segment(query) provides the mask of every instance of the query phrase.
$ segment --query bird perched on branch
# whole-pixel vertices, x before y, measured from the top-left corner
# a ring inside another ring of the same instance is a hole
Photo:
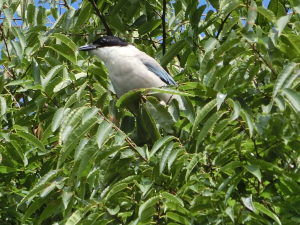
[[[117,37],[111,36],[103,36],[87,45],[79,47],[79,51],[89,51],[92,55],[96,55],[101,61],[103,61],[109,72],[109,76],[116,93],[119,98],[126,93],[132,90],[143,88],[160,87],[168,85],[176,85],[176,83],[173,79],[161,66],[157,61],[138,49],[136,47]],[[163,93],[155,95],[159,100],[163,100],[166,104],[169,102],[172,95]]]

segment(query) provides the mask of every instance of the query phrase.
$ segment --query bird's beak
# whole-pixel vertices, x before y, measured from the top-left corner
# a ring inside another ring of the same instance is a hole
[[[94,44],[90,43],[90,44],[82,46],[77,49],[80,51],[88,51],[93,50],[97,48]]]

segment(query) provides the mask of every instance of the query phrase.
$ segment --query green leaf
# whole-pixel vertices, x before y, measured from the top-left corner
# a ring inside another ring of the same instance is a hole
[[[109,135],[112,130],[113,125],[105,121],[102,121],[99,126],[98,129],[97,133],[96,134],[96,140],[99,148],[101,148],[101,147],[106,139],[107,139]]]
[[[188,119],[191,123],[194,123],[195,117],[195,113],[193,105],[190,100],[189,97],[185,96],[178,96],[177,100],[179,100],[179,103],[180,107]]]
[[[83,26],[88,20],[90,17],[90,12],[92,8],[92,4],[86,4],[85,7],[81,8],[78,18],[74,27],[77,32],[81,30]],[[74,49],[70,46],[75,52],[76,47],[75,45]],[[66,42],[65,44],[67,44],[69,46]],[[111,14],[114,15],[116,14]]]
[[[91,118],[96,116],[99,110],[97,107],[92,107],[88,109],[84,112],[82,119],[82,124],[83,124],[88,120]]]
[[[275,213],[272,212],[260,204],[256,202],[253,203],[253,204],[256,209],[266,215],[270,217],[271,218],[280,225],[281,225],[281,221],[280,220]]]
[[[161,135],[160,134],[156,126],[155,122],[153,118],[150,114],[148,110],[145,106],[145,104],[142,104],[141,108],[137,115],[137,129],[145,140],[147,140],[147,139],[153,143],[159,139]]]
[[[55,112],[51,126],[52,128],[52,132],[55,132],[59,126],[60,126],[63,120],[64,112],[64,108],[60,108]]]
[[[155,88],[153,87],[154,88],[149,88],[150,91],[145,93],[148,93],[146,94],[152,95],[160,93],[165,93],[173,95],[177,95],[184,96],[194,97],[195,95],[185,92],[180,91],[166,87]],[[176,99],[176,96],[174,96],[172,97]],[[146,90],[148,90],[147,88]]]
[[[258,179],[261,184],[261,173],[259,167],[256,165],[245,165],[244,167]]]
[[[147,89],[140,89],[138,90],[133,90],[127,93],[126,93],[120,97],[118,101],[116,102],[116,106],[119,107],[126,107],[131,106],[132,103],[139,102],[141,95]]]
[[[59,134],[59,144],[62,144],[69,136],[72,131],[82,118],[83,115],[88,108],[86,107],[81,107],[74,110],[70,113],[65,118],[62,124],[61,123],[61,128]],[[65,113],[67,114],[66,111]]]
[[[171,46],[163,57],[161,63],[162,67],[166,67],[169,62],[184,48],[188,46],[188,43],[184,40],[180,40],[182,41],[177,41],[176,43]]]
[[[205,74],[206,68],[210,59],[212,55],[213,51],[212,50],[207,52],[206,52],[201,62],[200,66],[199,75],[199,79],[202,79]]]
[[[234,161],[230,162],[226,165],[222,167],[221,167],[219,171],[221,172],[229,170],[234,170],[235,168],[242,167],[243,165],[243,163],[238,161]]]
[[[257,15],[257,6],[254,0],[251,0],[251,3],[249,7],[248,8],[248,12],[247,23],[245,28],[246,32],[249,32],[252,28],[255,22]]]
[[[0,117],[0,118],[4,118],[4,120],[6,120],[5,113],[6,115],[7,106],[6,101],[1,95],[0,98],[0,105],[1,109],[0,114],[1,112]]]
[[[7,8],[3,9],[4,14],[7,21],[9,27],[11,27],[13,18],[13,13],[11,9],[12,8]]]
[[[178,197],[167,192],[163,192],[162,195],[163,197],[167,199],[167,200],[178,204],[182,206],[183,208],[184,206],[184,204],[182,200]]]
[[[52,35],[61,41],[69,47],[75,52],[77,49],[77,45],[67,36],[63,34],[58,33],[54,33],[56,34]],[[77,26],[76,24],[76,27],[80,27],[82,26]],[[77,22],[78,24],[78,20],[79,20],[78,18]],[[85,7],[88,8],[90,7]],[[86,15],[85,16],[87,19]]]
[[[32,80],[15,80],[7,84],[5,85],[7,86],[12,86],[23,85],[27,84],[32,83]]]
[[[78,209],[73,213],[72,214],[65,223],[67,225],[74,225],[79,224],[80,221],[84,218],[85,218],[85,214],[90,211],[90,210],[93,205],[91,204],[89,204],[84,207],[85,208],[80,208]]]
[[[51,48],[52,49],[64,57],[69,60],[76,65],[76,61],[77,61],[75,53],[71,48],[65,45],[50,45],[52,46],[47,46],[47,48]]]
[[[20,202],[18,205],[19,206],[26,201],[26,200],[40,192],[45,188],[49,186],[49,183],[46,183],[51,179],[57,174],[57,170],[51,170],[38,181],[34,186]]]
[[[253,123],[252,119],[249,114],[242,110],[240,113],[243,119],[246,123],[248,125],[250,138],[253,136]]]
[[[162,148],[168,143],[176,137],[170,136],[166,136],[156,141],[151,150],[150,154],[150,158],[160,149]]]
[[[48,84],[52,78],[53,78],[65,67],[62,65],[58,65],[54,67],[50,70],[49,71],[47,74],[48,75],[44,78],[41,78],[41,84],[44,90],[46,90],[46,88],[48,85]]]
[[[72,132],[70,136],[63,145],[61,150],[60,153],[57,164],[57,168],[59,168],[69,155],[81,138],[97,123],[97,118],[92,118],[87,121],[86,122],[86,123],[79,126]]]
[[[141,26],[138,29],[139,35],[142,35],[150,32],[156,29],[162,22],[162,20],[161,19],[153,20],[155,19],[151,20],[145,23]]]
[[[170,142],[164,149],[162,153],[162,155],[160,159],[159,168],[159,174],[161,174],[163,172],[165,167],[170,154],[172,150],[175,143],[174,142]]]
[[[180,223],[181,224],[190,225],[190,222],[184,217],[178,214],[171,212],[167,212],[166,215],[167,217],[173,220],[175,220],[175,221]]]
[[[111,12],[112,15],[115,15],[120,12],[120,11],[124,6],[127,2],[129,0],[121,0],[117,2],[114,6]],[[146,31],[145,33],[147,33]]]
[[[70,79],[66,79],[64,80],[58,84],[54,87],[53,92],[56,93],[64,89],[71,84],[72,84],[72,80]],[[76,96],[77,98],[77,95]]]
[[[199,125],[204,117],[215,107],[217,102],[216,99],[213,99],[204,106],[197,115],[193,124],[192,133],[190,134],[193,134],[196,130],[197,129],[199,128]]]
[[[39,149],[44,153],[46,153],[46,148],[45,150],[44,146],[40,140],[36,137],[29,133],[24,132],[20,131],[19,131],[15,134],[25,139],[33,145]]]
[[[206,52],[213,50],[216,45],[218,42],[216,39],[211,37],[211,38],[208,39],[205,44],[204,48]]]
[[[272,23],[274,23],[276,19],[276,18],[275,14],[270,10],[267,9],[262,6],[259,6],[258,5],[257,10],[260,14],[266,18]]]
[[[232,0],[234,1],[230,1],[230,3],[225,5],[226,6],[222,7],[221,14],[223,16],[227,16],[227,14],[228,14],[237,8],[241,3],[239,0]],[[229,1],[224,1],[227,2]]]
[[[249,195],[251,196],[245,198],[243,197],[241,198],[243,203],[247,208],[253,212],[256,212],[256,210],[253,204],[252,197],[252,195]]]
[[[298,54],[298,58],[300,54],[300,50],[299,43],[300,39],[298,35],[292,34],[284,34],[284,35],[290,43],[295,50],[296,50]]]
[[[141,216],[144,211],[158,202],[160,198],[161,197],[157,195],[157,196],[152,197],[150,198],[146,201],[140,205],[138,215],[140,219],[141,217]]]
[[[156,98],[150,96],[147,98],[146,105],[146,106],[154,120],[155,120],[157,125],[158,125],[162,128],[169,133],[173,133],[173,132],[172,128],[175,122],[172,117],[168,110],[168,108],[162,105]]]
[[[281,17],[277,20],[278,32],[278,36],[279,38],[281,34],[287,23],[288,23],[291,16],[292,15],[287,15],[282,17]]]
[[[300,112],[300,96],[297,91],[294,90],[289,88],[285,88],[284,90],[283,88],[283,93],[284,93],[286,98],[291,105],[296,111]]]
[[[23,50],[25,49],[26,45],[26,39],[24,34],[20,28],[18,27],[13,26],[12,29],[13,32],[18,39],[20,43]]]
[[[233,111],[231,115],[230,120],[232,121],[238,118],[240,113],[241,107],[240,103],[238,101],[234,101]]]
[[[199,154],[195,154],[191,160],[188,166],[187,165],[187,169],[185,177],[185,181],[188,181],[188,178],[191,172],[199,161]]]
[[[219,61],[222,60],[222,56],[223,54],[234,46],[238,43],[239,43],[240,39],[241,38],[231,38],[233,39],[226,40],[222,45],[218,47],[216,51],[214,53],[214,58]],[[228,70],[232,68],[228,67]],[[237,19],[239,19],[238,17]]]
[[[196,147],[197,149],[198,147],[205,137],[209,131],[218,120],[222,117],[224,113],[227,113],[223,111],[219,111],[215,113],[205,122],[205,124],[200,132],[199,137],[198,135]]]
[[[7,174],[8,173],[15,172],[18,170],[16,168],[12,168],[5,166],[0,166],[0,173]]]

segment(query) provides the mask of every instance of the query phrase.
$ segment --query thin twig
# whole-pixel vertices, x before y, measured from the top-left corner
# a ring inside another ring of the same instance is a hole
[[[47,97],[48,98],[52,101],[55,106],[59,108],[59,106],[49,95],[45,92],[43,92]]]
[[[104,17],[101,11],[98,9],[96,4],[94,0],[89,0],[89,1],[92,5],[97,14],[102,22],[107,32],[107,35],[113,36],[113,34],[111,30],[106,22]]]
[[[166,15],[166,0],[163,0],[163,11],[162,20],[163,36],[163,41],[162,45],[163,55],[165,55],[166,51],[166,17],[165,19]]]
[[[10,91],[4,86],[5,90],[10,94],[12,98],[15,102],[17,105],[19,109],[21,109],[20,105]]]
[[[7,44],[7,43],[4,33],[3,27],[0,23],[0,27],[2,35],[3,40],[5,44],[8,55],[8,57],[11,63],[11,59]]]
[[[113,128],[115,131],[119,131],[125,135],[126,136],[125,141],[129,144],[132,149],[136,151],[145,162],[147,162],[147,159],[142,156],[137,149],[137,145],[128,137],[126,133],[119,128],[113,123],[109,120],[108,120],[101,110],[99,108],[99,112],[102,116],[105,121],[111,124],[112,124]]]
[[[69,11],[70,7],[68,3],[67,0],[64,0],[64,4],[67,9],[68,9]]]
[[[259,52],[259,51],[256,50],[253,44],[252,46],[247,40],[246,42],[253,50],[257,55],[258,53],[259,59],[260,57],[263,61],[269,68],[273,73],[276,77],[277,75],[277,74],[274,70],[263,57]]]
[[[10,77],[15,80],[15,78],[13,74],[3,65],[5,64],[2,64],[3,67],[7,72]]]
[[[222,19],[222,22],[218,31],[216,38],[218,38],[221,32],[226,21],[229,17],[232,11],[228,14],[227,15],[223,21]]]

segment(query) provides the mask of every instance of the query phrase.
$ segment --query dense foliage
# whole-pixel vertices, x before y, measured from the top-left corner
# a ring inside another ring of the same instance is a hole
[[[300,123],[300,68],[300,2],[296,0],[271,0],[265,8],[261,0],[207,0],[206,5],[198,0],[184,0],[172,2],[154,0],[86,1],[80,2],[79,8],[73,9],[75,2],[43,0],[38,4],[29,0],[1,0],[0,5],[2,22],[1,26],[0,113],[1,132],[0,138],[0,224],[172,224],[300,224]],[[85,52],[78,52],[77,48],[96,39],[100,34],[112,34],[123,38],[159,61],[175,79],[178,85],[165,88],[130,92],[118,100],[109,81],[107,70],[97,58],[92,58]],[[177,95],[166,107],[156,99],[148,94],[165,92]],[[135,116],[123,106],[144,94],[139,113]]]

